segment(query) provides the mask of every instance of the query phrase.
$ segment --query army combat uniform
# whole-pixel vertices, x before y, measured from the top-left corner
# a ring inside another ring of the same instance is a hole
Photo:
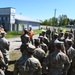
[[[55,48],[54,52],[51,53],[46,57],[44,62],[43,63],[43,73],[47,72],[46,71],[46,67],[48,70],[48,75],[67,75],[67,71],[69,68],[69,66],[70,62],[69,64],[69,59],[67,55],[61,51],[62,42],[59,41],[55,41],[54,44],[55,44]]]
[[[17,61],[15,64],[14,73],[14,75],[41,75],[41,65],[38,59],[34,58],[33,55],[27,56],[29,55],[24,54],[26,55],[24,55],[18,60]],[[26,48],[27,48],[26,51],[31,54],[34,50],[34,46],[30,44],[28,44],[28,47],[27,47],[23,45],[25,49]]]
[[[3,37],[1,38],[0,39],[0,49],[3,54],[6,65],[7,64],[9,59],[9,48],[10,44],[8,40],[4,37]]]
[[[67,56],[66,57],[66,53],[65,55],[62,51],[54,51],[54,52],[47,56],[44,62],[43,63],[44,66],[43,67],[45,67],[45,68],[43,68],[43,73],[46,73],[46,69],[45,65],[46,66],[48,67],[48,75],[63,75],[61,74],[65,75],[66,75],[67,69],[68,71],[69,65],[69,60]],[[65,73],[65,74],[64,74],[64,73]]]
[[[6,75],[4,73],[4,69],[6,66],[6,64],[5,64],[2,52],[0,50],[0,75]]]
[[[35,49],[34,52],[33,56],[36,58],[42,63],[45,57],[45,53],[44,50],[43,50],[39,47]]]

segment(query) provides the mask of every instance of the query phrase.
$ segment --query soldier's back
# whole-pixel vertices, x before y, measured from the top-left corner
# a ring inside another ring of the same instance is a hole
[[[75,50],[72,46],[67,50],[67,54],[70,60],[71,63],[74,56],[75,58]]]
[[[41,70],[39,69],[41,69],[41,65],[39,61],[37,61],[39,60],[33,57],[22,56],[15,64],[14,73],[14,75],[19,75],[17,74],[22,75],[37,75],[37,72],[38,74]]]
[[[69,64],[69,60],[67,56],[67,55],[60,51],[54,51],[54,52],[48,55],[45,60],[44,64],[47,65],[48,65],[49,70],[49,74],[54,75],[62,75],[62,74],[64,70],[64,68],[68,68]],[[64,65],[66,62],[66,66]],[[65,70],[66,72],[66,69]]]
[[[36,48],[34,52],[34,57],[37,58],[42,64],[44,57],[45,59],[45,54],[44,50],[43,50],[39,47],[40,48]]]

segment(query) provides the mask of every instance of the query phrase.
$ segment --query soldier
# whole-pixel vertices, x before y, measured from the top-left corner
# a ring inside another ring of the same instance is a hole
[[[57,33],[56,27],[55,29],[54,27],[51,35],[53,40],[53,36],[56,32]]]
[[[0,50],[0,75],[5,75],[4,72],[7,67],[7,65],[5,64],[2,52]]]
[[[45,55],[46,54],[48,50],[48,46],[42,41],[44,40],[43,36],[39,36],[40,42],[40,47],[45,51]]]
[[[46,57],[44,62],[43,63],[43,74],[46,74],[47,72],[47,75],[67,75],[67,71],[69,67],[69,59],[66,54],[61,51],[61,42],[59,41],[55,44],[55,48],[54,52],[50,54]],[[48,70],[48,71],[45,70],[49,69]]]
[[[23,37],[23,41],[22,45],[25,44],[30,43],[30,38],[26,33]],[[21,51],[21,52],[23,56],[24,51],[23,53],[24,49],[19,50]]]
[[[21,56],[19,60],[17,60],[17,62],[15,64],[14,71],[14,75],[41,75],[41,65],[38,59],[34,58],[33,55],[35,48],[36,47],[31,44],[25,44],[27,45],[22,45],[23,48],[25,52],[25,56],[24,54],[22,57]]]
[[[40,40],[39,39],[35,39],[34,43],[36,47],[35,51],[34,49],[34,54],[33,54],[35,58],[37,58],[41,63],[41,65],[45,57],[45,54],[44,49],[43,51],[41,47],[40,49]]]
[[[66,50],[67,48],[66,52],[67,50],[67,54],[69,58],[70,62],[72,62],[72,59],[75,55],[75,49],[73,47],[73,41],[70,39],[66,39],[66,43],[67,47]]]
[[[28,30],[25,28],[22,33],[21,37],[19,38],[21,38],[21,42],[24,43],[25,43],[25,35],[29,34],[28,33]]]
[[[43,38],[43,42],[48,46],[49,42],[49,40],[46,36],[46,30],[43,30],[42,33]]]
[[[73,33],[69,33],[69,39],[72,39],[70,40],[74,41],[74,38]]]
[[[58,34],[56,33],[53,34],[53,38],[49,43],[49,47],[48,45],[49,51],[49,53],[51,53],[55,50],[54,46],[54,42],[57,38],[58,40]]]
[[[10,42],[5,38],[6,32],[5,31],[1,31],[1,35],[0,42],[0,49],[3,54],[4,58],[6,64],[8,65],[9,57],[9,50]]]
[[[60,41],[64,41],[64,36],[63,38],[64,33],[63,32],[59,32],[58,39]]]
[[[46,35],[50,42],[50,39],[51,31],[49,27],[46,32]]]
[[[56,39],[54,42],[55,45],[57,42],[61,42],[61,51],[66,54],[66,49],[64,45],[64,42],[60,41]]]
[[[66,52],[69,58],[70,62],[70,70],[69,68],[68,74],[70,74],[70,72],[72,69],[72,64],[71,66],[72,61],[75,56],[75,49],[73,47],[73,41],[70,39],[66,39],[67,49],[66,47],[67,51]]]

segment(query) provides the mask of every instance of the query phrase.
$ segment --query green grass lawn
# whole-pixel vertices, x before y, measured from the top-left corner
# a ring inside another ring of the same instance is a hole
[[[21,55],[21,54],[20,50],[11,50],[9,53],[10,61],[12,61],[12,62],[19,59]],[[16,63],[13,63],[9,65],[8,68],[9,71],[13,71],[14,69],[14,64]]]
[[[6,38],[10,38],[19,37],[21,35],[22,31],[8,31],[6,35]],[[34,30],[34,35],[37,34],[38,34],[42,31],[38,29],[36,30]]]

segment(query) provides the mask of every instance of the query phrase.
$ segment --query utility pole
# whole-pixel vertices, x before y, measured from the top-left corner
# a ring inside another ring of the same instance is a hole
[[[58,9],[54,9],[54,25],[55,27],[55,22],[56,18],[55,20],[56,16],[56,10]]]

